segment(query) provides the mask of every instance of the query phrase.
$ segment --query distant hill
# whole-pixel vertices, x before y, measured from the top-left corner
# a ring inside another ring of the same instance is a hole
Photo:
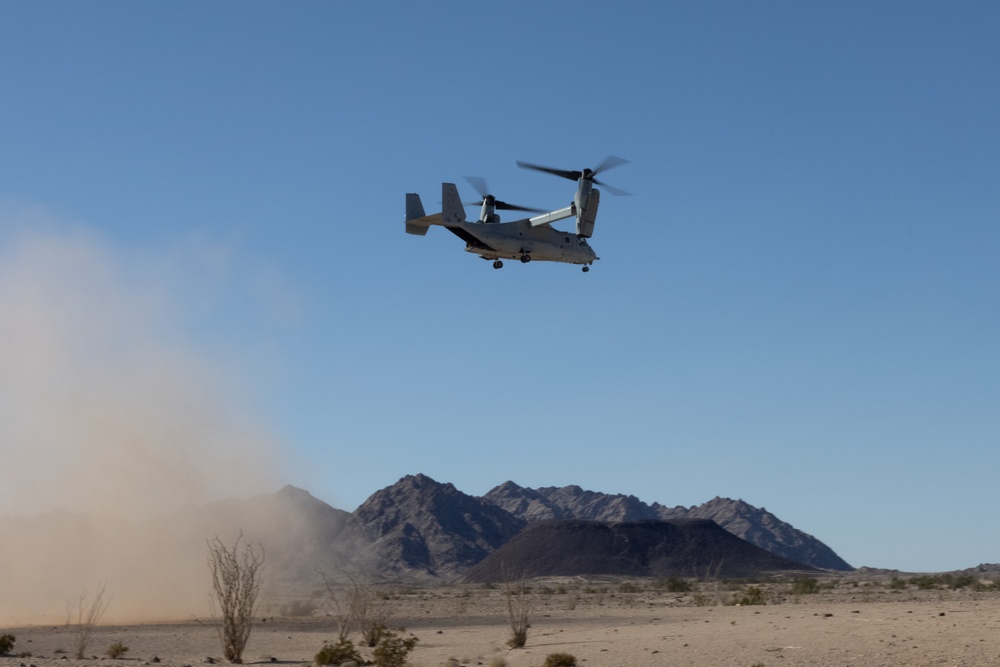
[[[778,518],[764,508],[757,508],[741,500],[717,497],[701,505],[689,508],[677,507],[669,509],[663,507],[658,514],[664,519],[689,518],[713,520],[726,530],[747,541],[770,552],[796,562],[819,568],[840,571],[851,571],[855,569],[841,558],[829,547],[811,535],[803,532]]]
[[[481,560],[520,531],[527,523],[486,501],[460,492],[452,484],[442,484],[422,474],[404,477],[395,484],[375,493],[351,514],[346,530],[359,548],[355,558],[380,576],[407,575],[429,575],[439,577],[454,577]]]
[[[598,575],[670,577],[711,577],[732,578],[749,577],[771,572],[814,570],[765,551],[729,533],[710,520],[682,519],[671,521],[649,521],[618,523],[574,520],[535,522],[467,572],[465,580],[479,583],[500,582],[515,578]]]
[[[798,563],[824,569],[850,571],[854,568],[822,542],[782,521],[763,508],[758,509],[743,501],[718,497],[700,506],[671,508],[655,503],[650,506],[632,495],[608,494],[584,490],[578,486],[523,488],[510,480],[487,492],[483,498],[529,522],[574,519],[620,522],[685,519],[710,519],[729,532],[761,548]]]

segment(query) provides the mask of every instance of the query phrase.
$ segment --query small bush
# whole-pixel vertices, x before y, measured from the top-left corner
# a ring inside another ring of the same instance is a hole
[[[663,582],[662,586],[667,592],[676,593],[692,592],[693,588],[692,582],[688,580],[675,577],[671,577]]]
[[[619,592],[624,593],[639,593],[643,590],[639,586],[631,582],[623,582],[619,587]]]
[[[16,640],[15,636],[12,634],[5,634],[0,637],[0,654],[7,654],[11,652],[15,644]]]
[[[576,659],[573,655],[566,653],[552,653],[547,656],[544,663],[544,667],[575,667],[577,663]]]
[[[816,594],[819,590],[819,585],[817,579],[810,577],[800,576],[793,580],[791,593],[795,595],[810,594]]]
[[[938,577],[926,575],[910,578],[909,582],[915,585],[920,590],[933,590],[938,588],[940,581]]]
[[[349,639],[343,639],[332,645],[327,644],[317,653],[314,659],[317,665],[329,666],[332,665],[341,665],[345,663],[352,662],[356,664],[363,664],[364,661],[353,644]]]
[[[120,641],[116,641],[110,645],[106,651],[106,656],[112,659],[117,659],[124,655],[130,649]]]
[[[973,587],[976,582],[976,578],[969,574],[961,574],[956,576],[950,576],[947,578],[947,582],[950,588],[955,589],[959,589],[969,587]]]
[[[742,595],[738,593],[734,595],[733,604],[742,606],[765,605],[764,593],[758,586],[746,586],[746,588]]]
[[[373,664],[377,667],[403,667],[418,641],[418,638],[411,634],[405,638],[396,633],[389,630],[382,630],[378,643],[373,652]],[[402,633],[406,629],[400,628],[398,632]]]

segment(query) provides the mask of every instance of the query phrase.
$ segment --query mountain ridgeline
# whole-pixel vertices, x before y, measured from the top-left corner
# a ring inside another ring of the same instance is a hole
[[[288,486],[274,493],[181,508],[167,516],[132,522],[58,512],[34,517],[0,516],[0,527],[22,554],[48,554],[47,566],[35,580],[21,575],[8,593],[12,600],[34,601],[43,589],[54,600],[78,584],[81,563],[88,564],[87,580],[115,579],[117,603],[124,605],[128,590],[139,596],[154,579],[172,582],[166,592],[156,591],[157,599],[203,600],[206,541],[216,536],[231,545],[235,539],[261,546],[266,553],[268,589],[285,593],[314,591],[324,583],[321,577],[356,573],[377,581],[495,581],[506,565],[523,573],[554,575],[620,574],[648,576],[751,576],[758,573],[814,568],[845,571],[853,569],[823,543],[743,501],[716,498],[700,506],[669,508],[628,496],[589,492],[575,486],[528,489],[507,481],[478,498],[418,473],[376,492],[351,513],[330,506],[301,489]]]
[[[743,501],[717,497],[699,506],[670,508],[656,503],[648,505],[634,496],[615,495],[583,490],[579,486],[549,487],[528,490],[508,481],[489,491],[484,498],[529,523],[546,520],[588,520],[614,523],[657,520],[666,521],[681,519],[707,519],[713,521],[728,532],[760,548],[791,561],[821,569],[849,571],[854,569],[827,546],[812,536],[796,529],[763,508],[756,508]]]
[[[663,523],[670,527],[642,528],[643,541],[660,529],[665,541],[656,554],[604,553],[608,539],[583,542],[597,551],[576,558],[572,574],[586,574],[577,571],[581,561],[593,562],[594,574],[605,571],[601,560],[630,558],[642,560],[652,558],[661,565],[670,563],[670,576],[704,576],[711,563],[728,562],[729,576],[747,576],[742,564],[757,563],[749,569],[783,570],[795,567],[848,571],[854,569],[819,540],[742,501],[717,498],[702,505],[690,508],[649,505],[634,497],[586,491],[576,486],[526,489],[508,480],[481,497],[467,495],[452,486],[419,474],[406,477],[374,494],[348,518],[341,543],[354,545],[352,550],[368,569],[387,577],[428,576],[451,578],[462,576],[532,528],[535,538],[554,524],[565,522],[585,522],[606,524]],[[534,549],[522,543],[517,554],[528,553],[535,561],[548,559],[554,562],[583,547],[569,543],[563,545],[551,536]],[[671,538],[687,556],[669,559],[663,549],[671,550]],[[703,539],[713,522],[723,529],[722,534]],[[664,568],[649,570],[650,576],[660,576]],[[744,546],[763,553],[753,556]],[[589,525],[592,535],[604,534]],[[552,567],[538,570],[553,574]],[[569,534],[556,531],[556,537]],[[740,540],[727,541],[730,535]]]

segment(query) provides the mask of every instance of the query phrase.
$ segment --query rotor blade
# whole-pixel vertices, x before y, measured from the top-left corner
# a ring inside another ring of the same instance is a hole
[[[582,172],[578,171],[562,170],[529,163],[521,161],[517,161],[517,165],[522,168],[530,169],[551,174],[571,180],[577,180],[582,176]]]
[[[476,176],[465,176],[465,178],[475,190],[478,193],[485,198],[489,192],[489,189],[485,178]]]
[[[593,179],[593,183],[599,185],[611,194],[617,196],[631,196],[631,193],[611,186],[606,183]]]
[[[522,206],[511,204],[497,200],[495,203],[495,209],[518,211],[542,213],[546,211],[546,209],[542,209]]]
[[[609,156],[596,167],[592,170],[594,175],[596,175],[601,172],[607,170],[629,163],[629,160],[614,156]]]

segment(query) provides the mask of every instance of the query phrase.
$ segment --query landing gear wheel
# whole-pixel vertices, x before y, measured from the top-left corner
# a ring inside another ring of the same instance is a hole
[[[525,264],[531,261],[531,258],[529,254],[522,254],[520,258],[520,261]]]
[[[581,269],[584,273],[589,272],[590,268],[589,266],[585,266]]]
[[[499,260],[495,260],[493,263],[493,268],[496,269],[501,269],[503,266],[503,262]]]

